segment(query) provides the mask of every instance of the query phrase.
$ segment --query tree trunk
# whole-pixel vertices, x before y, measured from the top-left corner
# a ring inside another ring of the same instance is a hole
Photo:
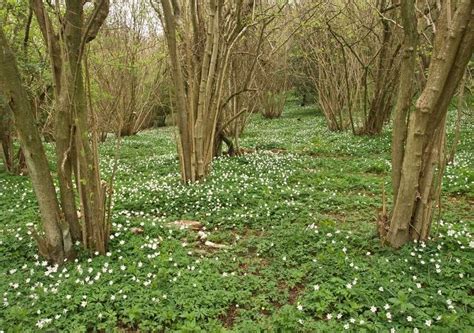
[[[39,24],[46,45],[47,45],[51,66],[52,77],[54,82],[55,112],[55,124],[54,131],[57,169],[59,184],[60,201],[62,210],[66,221],[69,224],[72,236],[75,241],[82,238],[77,212],[73,182],[73,159],[74,149],[72,140],[74,133],[74,128],[72,125],[72,119],[69,108],[69,97],[74,93],[67,89],[69,82],[64,76],[64,60],[68,59],[63,57],[59,36],[54,33],[53,26],[45,9],[42,0],[32,0],[32,7]]]
[[[179,58],[177,40],[177,4],[164,0],[162,4],[166,35],[173,73],[175,78],[176,92],[176,108],[179,133],[179,150],[182,178],[184,182],[192,182],[202,180],[208,173],[210,169],[210,164],[214,155],[214,130],[218,116],[220,104],[216,102],[216,98],[215,92],[219,90],[219,79],[225,75],[225,71],[222,67],[218,68],[219,44],[219,28],[222,2],[210,1],[208,23],[204,45],[201,56],[196,58],[187,54],[186,65],[196,74],[189,81],[188,92],[185,88],[186,84],[182,68],[185,64],[180,63]],[[197,29],[198,19],[195,12],[191,8],[193,16],[193,34],[202,33]],[[193,41],[196,35],[187,37],[188,42]],[[195,47],[200,48],[198,43]]]
[[[178,147],[181,167],[181,173],[183,181],[187,182],[196,180],[194,172],[195,164],[191,156],[194,156],[194,149],[192,141],[194,126],[190,121],[187,109],[186,92],[184,78],[181,66],[179,62],[178,53],[178,49],[176,31],[177,28],[172,6],[169,0],[163,0],[162,4],[164,16],[166,37],[170,56],[170,60],[173,73],[176,91],[176,106],[177,122],[179,134],[179,143]]]
[[[201,2],[185,2],[164,0],[159,2],[151,1],[162,22],[168,47],[175,91],[175,108],[179,133],[178,144],[182,179],[185,183],[203,180],[210,173],[212,159],[215,155],[215,149],[221,145],[214,141],[219,138],[219,120],[228,102],[241,93],[232,93],[226,98],[228,81],[232,79],[232,57],[236,57],[233,51],[236,45],[250,28],[258,25],[257,15],[251,16],[256,7],[250,6],[244,1],[230,2],[215,0]],[[270,16],[260,19],[262,29],[253,62],[244,81],[244,92],[248,89],[247,85],[254,72],[266,26],[273,20]]]
[[[370,135],[377,135],[381,133],[384,125],[390,117],[391,112],[393,105],[393,96],[395,92],[398,79],[398,74],[399,64],[397,60],[399,50],[399,46],[395,38],[396,37],[391,24],[385,16],[380,19],[383,27],[383,33],[380,53],[379,53],[376,73],[374,94],[367,117],[364,124],[361,134]],[[382,11],[386,6],[385,1],[380,4]]]
[[[86,248],[103,254],[107,251],[108,233],[109,228],[106,224],[105,211],[105,193],[102,187],[98,167],[97,149],[92,149],[89,139],[88,115],[84,82],[82,71],[83,42],[85,38],[83,10],[81,2],[70,0],[66,2],[66,10],[65,19],[67,23],[65,30],[65,43],[63,47],[63,54],[64,64],[61,87],[61,99],[65,100],[66,113],[73,119],[74,133],[72,133],[74,142],[69,142],[69,147],[73,147],[72,152],[76,154],[74,160],[77,165],[77,186],[79,190],[83,223],[83,241]]]
[[[83,8],[85,2],[72,0],[65,1],[64,15],[61,19],[62,25],[60,33],[55,33],[47,12],[42,0],[32,0],[32,7],[36,15],[41,32],[47,45],[52,68],[54,82],[56,121],[55,133],[56,139],[56,158],[60,191],[61,208],[75,240],[82,240],[85,248],[105,254],[107,248],[109,227],[105,214],[105,192],[100,180],[97,150],[97,137],[92,135],[92,145],[90,141],[87,102],[82,67],[82,63],[86,44],[94,39],[107,16],[109,8],[109,0],[94,1],[94,10],[85,18]],[[76,205],[76,193],[79,198],[82,220],[82,228],[79,222]],[[75,178],[75,189],[74,187],[73,174]]]
[[[65,259],[74,257],[74,250],[68,225],[61,220],[56,194],[45,153],[27,94],[22,85],[19,73],[13,52],[9,49],[1,25],[0,27],[0,89],[6,97],[13,112],[14,119],[20,142],[23,147],[26,161],[37,198],[43,222],[44,236],[37,236],[40,253],[55,263],[61,264]]]
[[[431,64],[429,70],[427,83],[416,104],[416,108],[409,121],[406,144],[403,154],[399,183],[391,217],[390,228],[387,238],[388,242],[395,248],[399,248],[410,240],[419,240],[424,241],[428,239],[432,218],[433,193],[440,184],[435,184],[433,180],[436,174],[441,143],[445,134],[445,119],[448,107],[474,49],[474,3],[470,0],[463,0],[458,2],[457,9],[448,11],[449,2],[444,2],[441,16],[439,20]],[[402,6],[407,6],[406,2],[402,2]],[[455,14],[448,18],[450,12]]]
[[[404,155],[404,151],[407,132],[407,123],[408,113],[412,104],[412,99],[414,87],[414,75],[416,64],[416,51],[418,43],[417,21],[415,7],[415,2],[403,0],[401,4],[401,17],[404,30],[404,37],[402,55],[402,62],[400,72],[399,86],[393,123],[392,142],[392,183],[395,203],[401,176],[401,169]]]
[[[12,131],[13,123],[11,117],[11,112],[10,108],[5,100],[0,95],[0,139],[2,154],[2,158],[5,168],[7,172],[14,172],[14,155],[13,144]]]

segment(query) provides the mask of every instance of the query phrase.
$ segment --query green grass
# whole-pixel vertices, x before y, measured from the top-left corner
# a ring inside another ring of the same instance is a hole
[[[109,256],[91,257],[82,251],[77,262],[51,268],[38,256],[28,229],[39,220],[35,199],[28,178],[0,174],[0,332],[51,331],[81,332],[102,330],[107,332],[134,329],[142,331],[213,332],[338,332],[347,329],[357,332],[397,331],[472,332],[474,328],[473,307],[473,197],[473,125],[465,124],[457,158],[447,169],[441,213],[436,216],[430,243],[407,246],[398,252],[381,246],[375,234],[375,220],[382,203],[382,192],[385,187],[390,202],[390,129],[378,137],[355,137],[347,133],[332,133],[325,128],[324,120],[314,109],[288,105],[282,118],[270,121],[255,115],[241,141],[242,146],[256,149],[256,153],[233,158],[220,158],[215,161],[211,175],[205,183],[184,186],[180,183],[173,128],[148,131],[123,140],[116,183],[112,236]],[[198,220],[205,225],[209,240],[230,246],[223,250],[210,249],[199,243],[196,232],[169,229],[165,223],[181,219]],[[105,178],[112,172],[115,141],[111,140],[101,146],[101,166]],[[129,229],[140,226],[145,231],[137,236]]]

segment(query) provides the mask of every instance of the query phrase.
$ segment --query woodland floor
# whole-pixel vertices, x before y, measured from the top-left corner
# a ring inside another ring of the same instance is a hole
[[[474,131],[473,122],[465,123],[456,162],[447,168],[440,214],[436,214],[432,241],[395,251],[381,246],[375,234],[375,220],[381,205],[384,186],[390,203],[390,130],[379,137],[355,137],[348,133],[331,133],[325,127],[323,117],[312,107],[302,108],[290,103],[281,119],[266,120],[257,115],[249,125],[241,142],[243,147],[256,149],[255,153],[233,158],[220,158],[214,164],[212,175],[205,183],[188,186],[180,185],[172,128],[156,129],[123,140],[117,174],[112,238],[108,255],[90,258],[83,251],[77,261],[60,268],[50,266],[36,255],[35,243],[29,235],[29,227],[38,222],[38,211],[28,178],[0,173],[0,332],[56,331],[77,332],[95,331],[262,332],[339,332],[345,329],[358,332],[384,332],[394,329],[398,332],[474,332],[474,280],[474,211]],[[199,242],[197,231],[169,229],[165,224],[178,220],[193,220],[202,222],[211,242],[227,245],[228,249],[212,249]],[[101,146],[103,175],[110,175],[114,162],[115,141],[111,139]]]

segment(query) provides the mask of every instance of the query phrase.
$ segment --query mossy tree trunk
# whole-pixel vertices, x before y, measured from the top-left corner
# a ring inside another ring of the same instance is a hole
[[[8,45],[0,24],[0,89],[6,98],[12,110],[20,142],[24,150],[26,161],[42,217],[44,236],[37,236],[40,253],[55,263],[62,263],[65,259],[74,257],[74,251],[69,226],[61,218],[55,190],[48,163],[39,132],[36,126],[35,119],[27,94],[22,84],[14,54]]]

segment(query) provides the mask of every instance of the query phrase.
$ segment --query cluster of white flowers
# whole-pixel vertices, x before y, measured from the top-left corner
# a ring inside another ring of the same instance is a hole
[[[52,321],[52,319],[50,318],[46,318],[42,319],[39,319],[41,320],[37,321],[36,326],[40,329],[44,328],[45,327],[51,323]]]

